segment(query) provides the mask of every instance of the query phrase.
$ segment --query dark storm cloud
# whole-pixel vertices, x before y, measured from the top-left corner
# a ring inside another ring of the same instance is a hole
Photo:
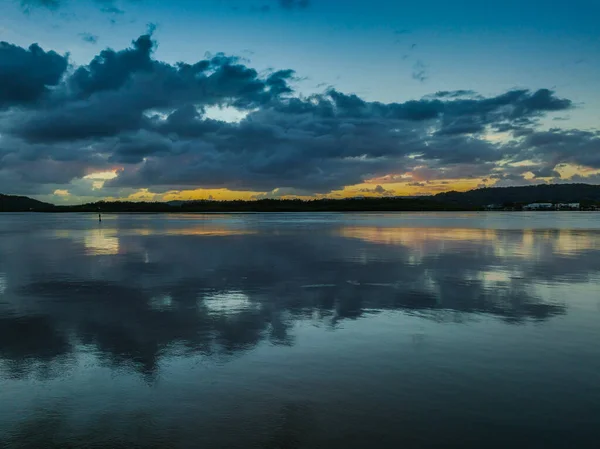
[[[149,71],[153,70],[153,62],[150,55],[153,45],[150,35],[143,35],[134,42],[132,48],[117,52],[110,49],[104,50],[85,67],[80,67],[68,78],[69,87],[74,90],[75,95],[80,98],[86,98],[94,93],[107,90],[115,90],[121,87],[135,72]]]
[[[47,93],[50,87],[55,86],[59,83],[68,65],[68,58],[51,51],[46,52],[37,44],[33,44],[27,49],[22,48],[5,42],[0,42],[0,108],[16,105],[25,105],[34,103]]]
[[[458,173],[471,178],[474,174],[490,174],[497,162],[508,159],[523,160],[532,155],[541,162],[538,170],[547,169],[554,162],[576,160],[594,166],[599,163],[592,156],[585,156],[585,149],[595,147],[598,136],[552,132],[553,145],[544,145],[543,134],[537,129],[539,119],[551,112],[571,109],[571,100],[560,98],[552,90],[512,90],[489,98],[470,91],[439,92],[415,101],[379,103],[333,89],[306,97],[294,91],[295,73],[291,68],[261,73],[245,64],[239,58],[218,53],[192,63],[169,64],[155,59],[153,53],[156,45],[151,34],[142,35],[124,50],[104,49],[88,64],[67,70],[67,58],[33,45],[29,50],[4,43],[0,52],[0,78],[9,84],[0,84],[0,98],[5,111],[0,115],[0,188],[34,190],[34,181],[25,173],[27,166],[46,174],[39,183],[42,192],[45,183],[63,182],[67,173],[76,178],[99,168],[120,167],[119,176],[105,185],[112,188],[148,188],[155,192],[169,189],[221,187],[262,192],[327,193],[369,179],[428,167],[438,173]],[[210,108],[230,108],[246,115],[239,123],[211,119]],[[499,130],[512,133],[515,141],[495,143],[484,138],[485,134]],[[570,154],[559,146],[581,146],[580,155]],[[464,167],[473,167],[471,176],[466,173]],[[560,138],[570,140],[564,144],[557,141]]]
[[[525,120],[539,116],[549,111],[566,110],[572,108],[571,100],[557,98],[554,92],[547,89],[541,89],[534,92],[527,90],[513,90],[494,97],[458,98],[464,95],[442,95],[450,100],[432,99],[425,99],[400,103],[390,103],[386,104],[375,102],[369,103],[354,95],[347,95],[331,89],[328,93],[339,113],[355,117],[364,116],[377,116],[387,118],[414,120],[429,120],[443,116],[447,119],[471,119],[480,118],[483,124],[520,123]]]
[[[534,94],[523,100],[521,107],[525,108],[527,110],[550,111],[559,111],[568,109],[571,105],[571,100],[556,98],[551,90],[547,89],[540,89],[534,93]]]
[[[9,137],[0,138],[0,191],[7,192],[18,186],[18,191],[25,195],[50,194],[56,189],[64,189],[72,180],[80,178],[88,174],[90,170],[102,171],[110,167],[105,158],[97,153],[91,143],[89,147],[83,147],[66,144],[58,146],[53,146],[45,144],[27,144]]]
[[[266,83],[270,88],[271,92],[277,95],[279,94],[292,93],[293,89],[288,85],[288,82],[293,79],[295,72],[289,69],[287,70],[281,70],[277,71],[272,74],[267,78]]]
[[[66,79],[62,90],[56,91],[48,98],[49,106],[41,109],[32,114],[23,115],[13,129],[14,133],[31,142],[48,142],[69,141],[103,137],[116,136],[121,132],[143,128],[148,120],[144,112],[155,109],[160,110],[175,108],[184,103],[192,102],[202,106],[230,106],[242,109],[251,109],[270,102],[274,98],[292,92],[287,83],[293,75],[293,70],[278,71],[265,78],[261,78],[256,70],[238,63],[237,59],[218,54],[210,59],[200,61],[194,64],[180,64],[173,66],[158,62],[151,58],[153,43],[150,35],[145,35],[134,41],[132,48],[121,51],[104,50],[87,66],[78,68]]]
[[[591,131],[552,129],[548,131],[529,133],[522,143],[520,154],[525,158],[536,160],[541,162],[546,170],[553,169],[557,164],[567,162],[596,169],[600,168],[600,131]]]
[[[535,178],[559,178],[561,177],[560,173],[553,169],[549,167],[543,167],[538,169],[534,169],[531,171]]]
[[[485,131],[485,125],[482,121],[468,117],[465,118],[461,117],[460,118],[447,120],[441,128],[437,133],[439,135],[450,135],[471,134],[480,133]]]
[[[86,101],[78,101],[69,103],[61,107],[37,112],[21,123],[15,126],[14,130],[17,134],[32,143],[42,143],[63,142],[99,138],[113,136],[123,131],[141,128],[144,118],[142,112],[144,106],[142,99],[132,98],[129,103],[123,104],[114,109],[110,104],[116,105],[115,101],[124,100],[121,96],[112,93],[101,98],[96,97]]]
[[[175,144],[169,139],[163,136],[158,136],[147,131],[140,131],[133,135],[127,135],[121,136],[117,142],[110,148],[111,154],[109,158],[109,162],[113,162],[127,164],[136,164],[142,162],[146,157],[182,153],[187,151],[185,143],[179,150]]]

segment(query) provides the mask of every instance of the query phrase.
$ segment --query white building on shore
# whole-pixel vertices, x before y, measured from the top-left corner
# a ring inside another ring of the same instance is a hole
[[[558,203],[560,204],[556,204],[556,209],[559,210],[578,210],[582,209],[580,203]]]
[[[549,203],[533,203],[527,205],[523,207],[523,210],[533,211],[534,210],[580,210],[581,208],[580,203],[555,203],[557,204]]]
[[[550,210],[554,209],[554,207],[553,203],[533,203],[523,206],[523,210]]]

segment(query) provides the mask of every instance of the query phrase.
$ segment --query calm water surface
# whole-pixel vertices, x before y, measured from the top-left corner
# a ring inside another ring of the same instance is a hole
[[[101,224],[93,214],[0,214],[0,448],[115,448],[128,447],[185,448],[521,448],[600,448],[600,214],[577,213],[138,215],[105,215]]]

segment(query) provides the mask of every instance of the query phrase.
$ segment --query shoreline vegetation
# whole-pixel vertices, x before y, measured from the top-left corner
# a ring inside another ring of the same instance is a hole
[[[155,202],[102,201],[78,205],[54,205],[23,196],[0,195],[0,212],[98,212],[107,213],[130,212],[170,213],[253,212],[366,212],[419,211],[476,211],[487,210],[520,211],[528,204],[537,203],[578,203],[581,210],[600,210],[600,185],[576,184],[561,184],[559,185],[543,185],[520,187],[486,188],[463,192],[453,191],[430,196],[408,197],[372,197],[358,198],[301,200],[297,199],[261,199],[248,201],[236,200],[229,201],[207,200]]]

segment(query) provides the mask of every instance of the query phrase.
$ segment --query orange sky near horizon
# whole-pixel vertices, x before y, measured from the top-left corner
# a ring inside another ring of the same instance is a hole
[[[55,202],[69,204],[80,202],[97,201],[103,199],[109,201],[160,201],[215,200],[219,201],[238,200],[253,200],[265,198],[279,198],[284,199],[297,198],[301,199],[322,198],[330,198],[337,199],[353,197],[415,196],[424,196],[453,190],[458,191],[468,191],[481,186],[484,181],[480,179],[459,179],[455,180],[447,180],[433,181],[422,186],[412,186],[407,183],[365,183],[330,192],[326,194],[304,195],[281,195],[276,192],[235,191],[224,189],[202,189],[175,190],[162,193],[155,193],[147,189],[140,189],[135,192],[123,197],[108,196],[104,197],[78,197],[72,194],[66,189],[57,189],[52,196]],[[379,185],[386,191],[382,194],[374,191]]]
[[[214,200],[222,201],[233,200],[254,200],[264,198],[298,198],[302,199],[321,198],[378,197],[391,196],[419,196],[430,195],[450,191],[466,191],[475,189],[483,186],[492,187],[496,184],[496,180],[485,178],[465,178],[451,179],[421,180],[409,172],[404,174],[387,176],[368,180],[361,184],[350,186],[324,194],[304,195],[296,195],[284,194],[276,189],[271,192],[245,191],[236,191],[225,189],[217,189],[193,188],[182,190],[173,190],[162,193],[156,193],[146,188],[139,189],[124,196],[117,197],[108,195],[104,197],[100,195],[92,197],[80,197],[70,192],[67,188],[55,190],[53,195],[47,196],[43,199],[62,204],[71,204],[98,201],[102,199],[109,201],[143,201]],[[105,182],[116,177],[118,172],[118,168],[111,171],[96,172],[86,175],[83,179],[92,185],[94,191],[102,191]],[[575,175],[586,176],[598,174],[600,170],[592,170],[587,168],[568,165],[564,165],[556,169],[561,173],[562,178],[567,180]],[[551,178],[537,178],[543,182],[549,182]],[[532,178],[534,174],[526,174],[526,178]]]

